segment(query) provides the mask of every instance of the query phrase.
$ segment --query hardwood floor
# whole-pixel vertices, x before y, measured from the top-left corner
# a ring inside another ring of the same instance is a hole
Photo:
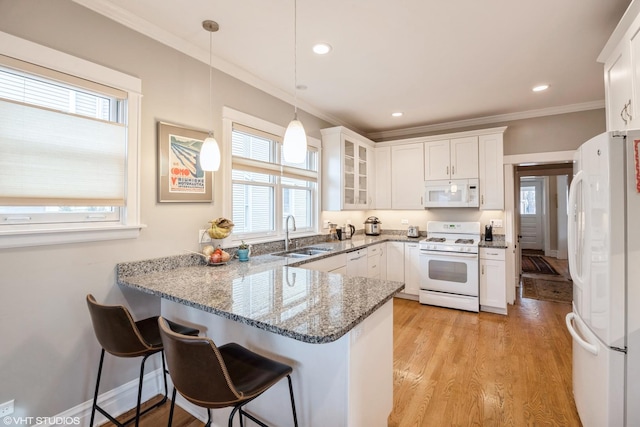
[[[519,298],[514,306],[509,306],[509,316],[486,313],[478,314],[420,305],[416,302],[396,299],[394,305],[394,408],[389,420],[389,426],[581,426],[571,392],[571,339],[564,325],[564,317],[570,309],[569,305]]]
[[[394,299],[394,407],[387,424],[392,427],[419,426],[488,426],[581,426],[574,403],[571,388],[571,339],[565,327],[564,318],[571,305],[519,298],[514,306],[509,306],[509,316],[486,313],[473,313],[421,305],[414,301]],[[168,417],[169,403],[143,417],[141,427],[165,426]],[[174,427],[194,427],[203,425],[181,409],[174,417]]]

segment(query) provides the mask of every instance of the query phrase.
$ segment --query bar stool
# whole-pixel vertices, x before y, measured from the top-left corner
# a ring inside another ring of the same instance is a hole
[[[253,352],[235,343],[229,343],[218,348],[210,338],[188,336],[172,331],[166,319],[160,317],[158,321],[161,337],[165,350],[168,367],[174,385],[168,426],[171,427],[176,395],[176,390],[191,403],[207,409],[208,417],[207,427],[211,425],[211,408],[233,407],[228,424],[231,427],[235,413],[239,413],[240,425],[243,425],[243,415],[263,427],[269,427],[241,408],[256,398],[286,376],[288,382],[294,426],[298,426],[291,379],[292,368],[287,365],[267,358]]]
[[[148,318],[138,321],[134,321],[129,311],[123,305],[111,306],[98,304],[92,294],[88,294],[86,299],[96,337],[102,347],[91,414],[90,427],[93,427],[96,409],[118,427],[122,427],[135,420],[135,425],[138,426],[140,416],[165,403],[168,397],[167,376],[163,348],[158,325],[158,316]],[[143,356],[141,364],[137,398],[136,415],[121,423],[97,404],[97,401],[105,351],[115,356],[128,358]],[[158,352],[162,354],[165,394],[161,401],[140,412],[141,398],[145,363],[148,357]],[[168,325],[174,330],[185,335],[194,336],[200,333],[197,329],[167,321]]]

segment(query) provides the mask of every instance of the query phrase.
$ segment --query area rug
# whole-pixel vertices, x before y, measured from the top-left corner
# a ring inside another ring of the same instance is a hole
[[[546,274],[549,275],[558,275],[555,269],[541,256],[536,256],[522,255],[522,272],[525,273]]]
[[[529,277],[523,277],[522,282],[523,288],[522,295],[524,298],[528,298],[547,301],[565,303],[571,303],[573,294],[573,282],[569,281],[557,281],[541,279]]]

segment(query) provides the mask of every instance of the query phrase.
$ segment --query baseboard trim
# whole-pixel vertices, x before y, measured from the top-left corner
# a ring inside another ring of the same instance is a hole
[[[556,250],[548,250],[550,251],[545,251],[545,255],[546,257],[557,258],[558,256],[558,251]]]
[[[98,403],[102,408],[113,416],[117,417],[134,408],[136,403],[138,390],[138,379],[135,379],[116,388],[103,393],[98,396]],[[61,413],[48,418],[62,424],[38,424],[39,427],[65,427],[69,425],[89,426],[91,415],[93,398]],[[143,387],[141,401],[144,402],[159,394],[164,394],[164,382],[161,368],[145,374],[143,381]],[[194,405],[178,394],[176,400],[176,404],[193,416],[204,423],[207,419],[207,413],[206,409]],[[93,426],[99,426],[109,420],[97,410]],[[170,399],[173,388],[171,379],[168,375],[168,390]]]

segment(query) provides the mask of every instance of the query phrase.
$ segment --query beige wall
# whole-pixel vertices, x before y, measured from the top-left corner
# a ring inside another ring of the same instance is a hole
[[[15,416],[52,416],[91,399],[99,356],[99,347],[94,337],[84,299],[87,293],[93,293],[99,301],[129,304],[138,318],[159,311],[159,300],[131,291],[120,289],[115,283],[114,267],[116,263],[178,254],[197,249],[197,230],[206,226],[207,221],[222,214],[221,179],[215,180],[215,200],[213,204],[157,204],[157,175],[156,124],[159,120],[204,129],[210,128],[208,86],[208,66],[139,34],[67,0],[0,0],[0,30],[141,78],[143,91],[141,133],[141,220],[146,226],[138,239],[0,250],[0,285],[2,305],[0,312],[0,403],[15,398]],[[292,119],[293,107],[216,70],[213,76],[214,108],[213,126],[219,141],[222,129],[222,106],[228,106],[284,126]],[[102,391],[106,391],[137,378],[140,360],[115,360],[107,355]],[[319,129],[332,125],[300,111],[300,117],[310,135],[320,139]]]

